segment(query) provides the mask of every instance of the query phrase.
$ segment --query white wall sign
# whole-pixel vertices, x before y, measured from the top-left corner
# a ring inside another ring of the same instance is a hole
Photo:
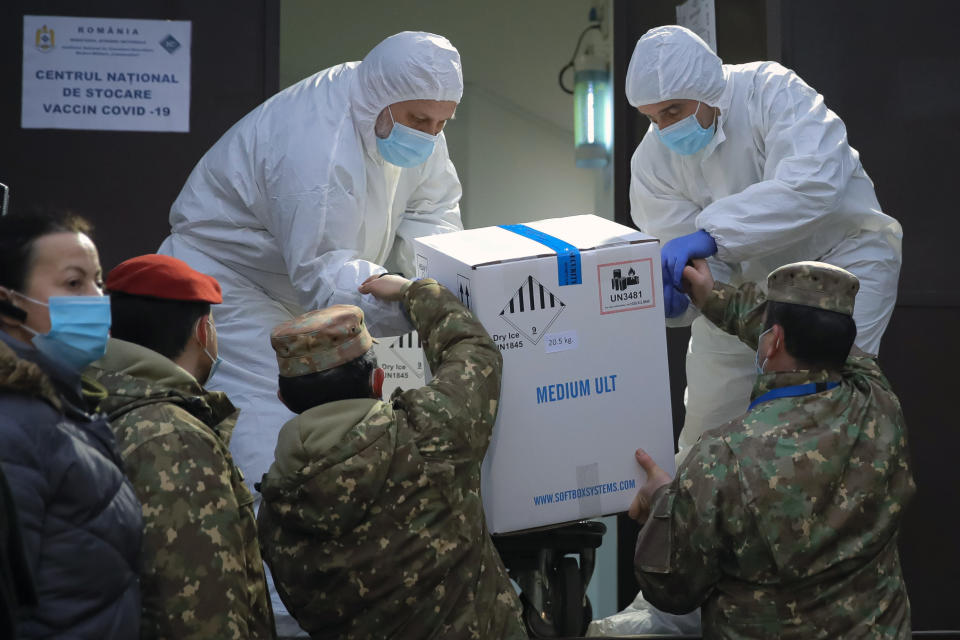
[[[23,39],[23,80],[21,126],[25,128],[189,132],[191,21],[177,21],[25,15]]]

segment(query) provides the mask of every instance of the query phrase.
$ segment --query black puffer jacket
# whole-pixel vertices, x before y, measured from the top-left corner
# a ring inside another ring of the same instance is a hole
[[[133,639],[139,635],[140,598],[137,572],[142,527],[141,509],[133,490],[123,474],[113,435],[104,418],[85,413],[78,374],[73,374],[0,330],[0,460],[19,513],[27,562],[34,576],[38,599],[36,610],[18,626],[18,638]]]

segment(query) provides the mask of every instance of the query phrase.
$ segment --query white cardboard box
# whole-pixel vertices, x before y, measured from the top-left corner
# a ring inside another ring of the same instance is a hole
[[[385,376],[382,397],[386,399],[390,398],[395,389],[407,390],[422,387],[426,383],[424,357],[421,341],[417,332],[413,331],[402,336],[377,338],[378,342],[373,348],[380,367],[384,368]]]
[[[675,469],[659,249],[657,239],[597,216],[584,215],[536,221],[524,226],[575,246],[579,251],[579,270],[571,258],[537,241],[497,226],[416,239],[418,276],[430,276],[454,292],[475,313],[501,349],[504,360],[501,406],[482,472],[483,499],[489,528],[493,533],[505,533],[626,511],[644,478],[632,452],[643,446],[667,472]]]

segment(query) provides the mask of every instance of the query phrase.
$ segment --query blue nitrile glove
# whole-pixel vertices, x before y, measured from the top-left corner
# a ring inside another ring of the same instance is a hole
[[[670,285],[665,283],[663,292],[664,292],[665,317],[672,318],[682,315],[687,309],[689,305],[689,300],[688,296]]]
[[[717,253],[717,246],[715,241],[709,233],[701,229],[693,233],[682,236],[669,241],[664,245],[661,254],[661,258],[664,277],[664,289],[671,285],[679,291],[681,290],[682,273],[684,268],[691,259],[698,258],[706,258]]]

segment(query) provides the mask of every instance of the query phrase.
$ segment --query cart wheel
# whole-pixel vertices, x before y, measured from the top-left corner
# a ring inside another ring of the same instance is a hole
[[[523,608],[522,614],[527,633],[530,638],[555,638],[557,635],[549,617],[545,618],[525,595],[521,592],[520,597]]]
[[[585,636],[590,623],[593,619],[593,615],[592,604],[588,596],[584,596],[584,601],[582,627],[578,635]]]
[[[561,615],[555,623],[560,634],[566,636],[573,636],[582,634],[584,607],[584,593],[578,564],[574,558],[562,558],[560,566],[560,574],[561,593],[559,594]]]

